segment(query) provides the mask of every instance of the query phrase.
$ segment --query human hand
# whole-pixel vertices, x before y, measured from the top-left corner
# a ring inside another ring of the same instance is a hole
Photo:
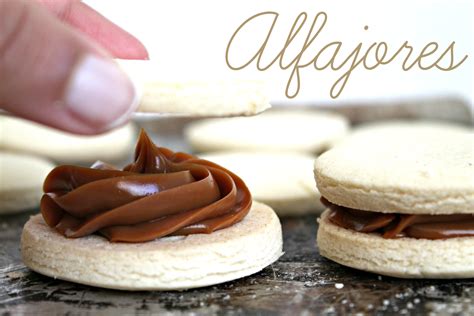
[[[124,123],[137,105],[135,90],[129,78],[116,65],[111,59],[113,57],[127,59],[148,59],[148,53],[142,44],[134,37],[114,24],[86,5],[76,0],[41,0],[37,2],[25,0],[0,0],[0,107],[13,114],[54,127],[79,134],[97,134]]]

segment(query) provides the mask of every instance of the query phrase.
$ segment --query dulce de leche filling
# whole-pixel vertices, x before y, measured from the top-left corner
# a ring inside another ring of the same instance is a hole
[[[170,235],[185,235],[211,232],[228,227],[242,220],[249,211],[252,203],[251,195],[245,184],[238,176],[214,163],[200,159],[185,153],[176,153],[168,149],[155,146],[143,130],[136,147],[134,162],[120,170],[103,163],[96,163],[90,168],[66,165],[57,167],[50,172],[44,183],[44,194],[41,201],[41,213],[46,223],[66,237],[75,238],[98,233],[112,241],[131,242],[143,242]]]
[[[436,215],[423,215],[388,213],[380,213],[368,211],[363,211],[344,207],[333,204],[322,197],[321,200],[330,210],[329,219],[334,225],[364,233],[380,233],[383,238],[391,238],[408,237],[424,239],[445,239],[457,237],[463,237],[474,236],[474,216],[470,214]]]

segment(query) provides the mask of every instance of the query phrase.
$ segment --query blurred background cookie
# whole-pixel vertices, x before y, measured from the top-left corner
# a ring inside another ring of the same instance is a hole
[[[356,141],[360,139],[364,141],[376,139],[383,137],[396,140],[401,140],[412,137],[429,137],[430,134],[432,138],[443,137],[443,138],[450,137],[456,138],[461,132],[462,134],[474,131],[471,126],[446,121],[424,120],[402,120],[384,120],[376,122],[361,124],[354,128],[343,140],[344,142],[349,141]]]
[[[9,151],[27,153],[45,157],[59,163],[75,163],[90,164],[98,160],[102,160],[110,162],[114,162],[126,159],[130,153],[135,139],[136,131],[134,127],[131,123],[104,134],[96,136],[87,136],[71,134],[18,118],[6,116],[0,116],[0,123],[2,134],[0,138],[0,149],[4,151]]]
[[[321,111],[288,109],[286,110],[270,110],[260,115],[253,117],[217,119],[207,119],[190,124],[185,131],[186,138],[193,149],[198,152],[230,150],[263,151],[303,152],[317,154],[329,148],[347,133],[349,126],[347,119],[340,115]]]
[[[217,152],[200,155],[201,158],[214,162],[226,168],[240,176],[245,182],[249,188],[254,199],[270,206],[281,216],[294,215],[299,215],[309,213],[318,213],[322,211],[324,207],[319,200],[320,195],[314,184],[314,180],[311,172],[313,164],[315,158],[309,154],[299,153],[238,152],[235,151],[231,152]]]
[[[29,210],[38,206],[43,193],[42,188],[44,179],[54,166],[51,162],[41,158],[23,154],[11,153],[0,151],[0,214],[14,213]]]

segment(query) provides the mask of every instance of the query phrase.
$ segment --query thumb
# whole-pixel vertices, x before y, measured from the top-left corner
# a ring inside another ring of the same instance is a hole
[[[125,122],[137,105],[135,89],[131,81],[102,49],[79,33],[57,19],[43,7],[31,1],[0,1],[0,107],[16,115],[48,125],[75,133],[92,134],[103,132]]]

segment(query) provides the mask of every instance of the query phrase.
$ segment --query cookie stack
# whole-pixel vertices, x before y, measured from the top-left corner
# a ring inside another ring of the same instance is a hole
[[[474,277],[474,135],[470,129],[445,124],[427,123],[400,122],[370,126],[362,129],[336,147],[320,156],[316,161],[314,170],[318,188],[327,207],[320,220],[317,241],[321,255],[347,266],[380,274],[404,278],[451,278]]]

